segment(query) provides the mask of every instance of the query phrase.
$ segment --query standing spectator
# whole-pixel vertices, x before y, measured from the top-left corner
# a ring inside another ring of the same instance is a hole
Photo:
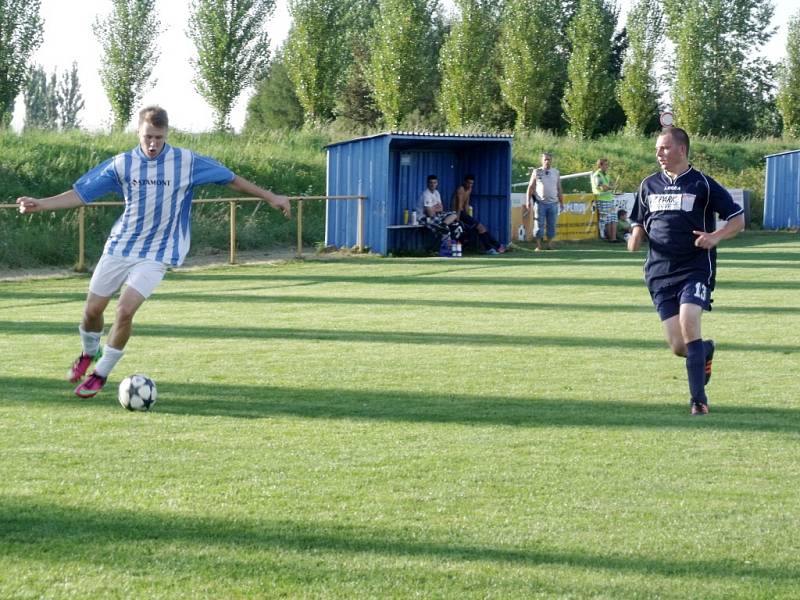
[[[554,249],[554,242],[556,235],[556,227],[559,211],[563,209],[563,195],[559,170],[552,167],[552,155],[545,151],[541,156],[541,167],[533,170],[527,190],[524,210],[530,210],[532,201],[535,205],[536,211],[535,216],[537,225],[535,234],[536,250],[541,252],[543,240],[546,232],[548,243],[548,249]]]
[[[18,197],[19,210],[22,214],[78,207],[92,202],[110,192],[124,196],[124,210],[109,234],[102,256],[93,273],[79,331],[83,351],[68,371],[67,379],[74,384],[83,379],[73,391],[78,397],[87,398],[95,396],[104,386],[111,371],[122,357],[131,334],[135,313],[160,283],[168,267],[181,265],[189,250],[192,194],[195,186],[212,183],[226,185],[240,193],[261,198],[289,218],[291,210],[288,198],[264,189],[237,175],[213,159],[167,144],[168,116],[165,110],[157,106],[148,106],[140,111],[138,127],[139,146],[110,158],[86,173],[67,191],[55,196],[39,199],[28,197]],[[115,320],[102,350],[100,344],[104,323],[104,312],[111,298],[125,284],[117,303]],[[84,375],[95,361],[94,371],[84,379]]]
[[[649,249],[644,268],[647,287],[662,322],[666,338],[674,354],[685,358],[692,416],[708,414],[708,399],[704,389],[710,378],[715,346],[712,340],[703,340],[701,333],[701,318],[703,310],[710,311],[716,272],[716,247],[720,241],[734,236],[744,228],[743,209],[734,203],[729,193],[713,179],[693,168],[688,162],[689,138],[684,130],[674,127],[665,130],[656,142],[657,158],[662,170],[644,179],[640,185],[631,214],[632,233],[627,245],[630,252],[638,249],[646,234],[649,239]],[[715,213],[728,222],[721,229],[715,230]]]
[[[439,239],[440,245],[444,246],[452,240],[458,240],[464,231],[455,211],[445,211],[443,206],[438,188],[439,181],[436,175],[431,174],[427,178],[426,189],[421,193],[418,203],[418,211],[421,215],[419,222],[434,233]]]
[[[613,190],[608,173],[609,162],[607,158],[599,158],[596,164],[596,169],[591,175],[591,179],[592,193],[596,195],[595,200],[598,212],[599,222],[599,228],[604,235],[607,242],[613,243],[617,243],[617,223],[618,219],[614,209],[613,196]]]
[[[471,195],[474,185],[474,177],[471,173],[464,176],[463,183],[456,189],[452,197],[451,206],[458,215],[458,218],[464,228],[464,233],[471,238],[476,238],[487,254],[493,254],[504,253],[506,250],[505,246],[494,239],[483,224],[473,217],[470,203]]]

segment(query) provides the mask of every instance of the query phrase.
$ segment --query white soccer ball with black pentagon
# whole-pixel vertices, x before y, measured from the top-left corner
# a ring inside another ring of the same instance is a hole
[[[123,379],[119,386],[119,391],[118,398],[121,405],[128,410],[133,411],[148,411],[155,403],[157,399],[157,390],[155,382],[144,374],[134,374]]]

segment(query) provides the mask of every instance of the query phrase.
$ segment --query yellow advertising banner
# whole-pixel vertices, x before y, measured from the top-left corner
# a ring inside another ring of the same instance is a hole
[[[594,208],[594,195],[589,193],[564,194],[564,209],[559,215],[557,225],[557,239],[564,240],[572,240],[595,239],[599,237],[598,229],[597,214]],[[516,241],[532,241],[536,226],[533,216],[529,214],[523,215],[523,206],[525,195],[521,193],[512,193],[512,206],[510,239]]]
[[[559,215],[557,223],[557,239],[569,240],[597,239],[599,235],[597,213],[594,209],[594,194],[583,193],[585,194],[564,194],[564,209]]]

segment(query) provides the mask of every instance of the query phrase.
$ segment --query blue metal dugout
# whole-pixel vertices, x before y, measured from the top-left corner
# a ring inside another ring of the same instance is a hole
[[[436,174],[439,180],[439,189],[445,209],[449,211],[451,196],[466,174],[475,175],[475,183],[471,197],[475,217],[503,244],[509,242],[512,141],[512,135],[446,134],[406,132],[390,132],[327,145],[327,195],[364,195],[363,242],[371,251],[382,254],[415,249],[419,246],[412,235],[399,235],[408,231],[397,227],[404,224],[404,212],[416,210],[419,196],[425,188],[428,174]],[[357,243],[358,227],[358,203],[345,200],[328,200],[326,207],[326,246],[351,247]]]
[[[800,149],[766,156],[764,212],[763,226],[767,229],[795,228],[800,226]]]

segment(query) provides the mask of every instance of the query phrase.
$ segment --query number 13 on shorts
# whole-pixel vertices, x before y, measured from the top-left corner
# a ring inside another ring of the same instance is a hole
[[[708,288],[704,284],[700,282],[696,282],[695,285],[694,296],[702,301],[706,301],[708,296]]]

